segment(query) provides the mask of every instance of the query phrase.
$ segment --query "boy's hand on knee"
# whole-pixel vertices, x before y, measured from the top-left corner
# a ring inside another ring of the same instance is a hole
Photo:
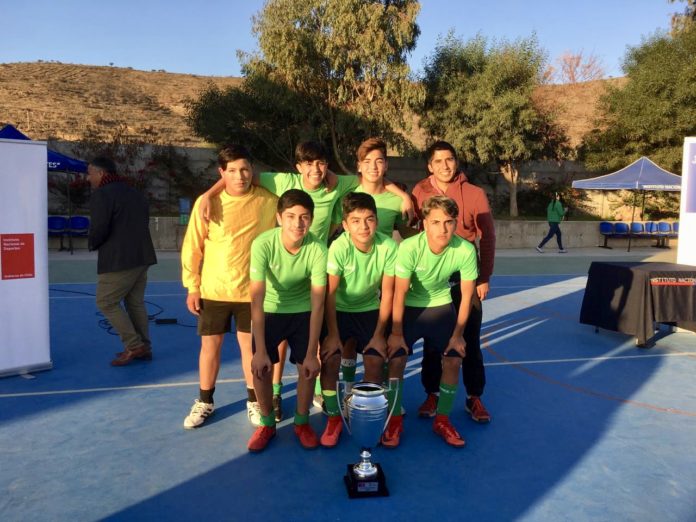
[[[447,347],[444,352],[446,354],[454,350],[456,352],[463,358],[466,356],[466,343],[463,337],[459,336],[452,336],[449,341]]]
[[[311,379],[315,378],[319,375],[320,369],[320,364],[318,358],[315,356],[307,356],[303,362],[301,366],[303,375],[306,379]]]
[[[253,375],[259,379],[263,379],[264,375],[271,370],[272,366],[270,359],[266,353],[262,353],[258,351],[252,356],[251,368]]]

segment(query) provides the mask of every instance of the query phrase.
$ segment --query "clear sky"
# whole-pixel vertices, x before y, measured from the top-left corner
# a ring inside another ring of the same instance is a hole
[[[223,76],[240,76],[236,50],[254,51],[256,43],[251,31],[251,16],[261,8],[263,0],[113,0],[0,0],[0,63],[45,60],[67,63],[132,67],[136,69]],[[479,33],[490,38],[505,38],[512,40],[536,33],[540,43],[552,61],[565,51],[592,53],[601,58],[608,76],[622,76],[620,65],[628,45],[638,45],[643,37],[669,28],[671,13],[684,9],[682,4],[669,4],[667,0],[422,0],[418,22],[422,30],[416,49],[409,59],[413,70],[421,71],[424,58],[433,52],[438,38],[453,29],[458,36],[467,39]]]

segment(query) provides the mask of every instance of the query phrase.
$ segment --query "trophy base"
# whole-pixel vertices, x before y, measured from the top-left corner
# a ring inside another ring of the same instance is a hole
[[[386,485],[386,478],[380,464],[376,463],[374,465],[378,471],[376,476],[368,478],[360,478],[354,475],[352,464],[347,465],[347,473],[344,477],[344,480],[349,498],[380,497],[389,496],[389,492]]]

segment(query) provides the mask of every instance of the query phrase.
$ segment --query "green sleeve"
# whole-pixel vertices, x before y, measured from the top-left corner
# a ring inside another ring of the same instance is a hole
[[[359,185],[359,177],[355,175],[337,175],[338,181],[337,185],[335,189],[339,195],[339,199],[351,192],[355,190]]]
[[[342,198],[336,201],[333,208],[332,212],[331,223],[334,224],[340,224],[342,221]]]
[[[317,242],[316,245],[316,253],[312,261],[311,275],[310,277],[312,286],[326,286],[327,280],[327,252],[326,247]]]
[[[341,254],[342,250],[340,247],[342,242],[337,239],[332,244],[329,248],[328,252],[327,267],[327,273],[331,275],[338,276],[342,276],[344,263],[343,263]]]
[[[397,258],[398,249],[396,244],[393,240],[387,243],[389,246],[386,258],[385,266],[383,271],[384,275],[391,276],[395,276],[395,269]]]
[[[292,187],[292,177],[295,174],[288,173],[264,172],[259,175],[259,182],[260,186],[277,196],[281,196],[287,190]]]
[[[266,281],[266,267],[268,266],[268,262],[266,252],[267,251],[265,241],[260,241],[257,239],[252,242],[251,250],[250,269],[250,279],[253,281]]]
[[[460,267],[460,276],[462,280],[476,280],[478,277],[478,269],[477,264],[476,251],[474,247],[466,242],[461,245],[467,249],[462,249],[463,258],[462,259],[462,263]]]
[[[410,246],[411,241],[403,241],[399,247],[395,265],[395,275],[404,279],[409,279],[413,273],[415,267],[414,262],[413,250]]]

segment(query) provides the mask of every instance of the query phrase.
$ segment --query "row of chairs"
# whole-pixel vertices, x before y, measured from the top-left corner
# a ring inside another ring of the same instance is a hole
[[[72,253],[72,237],[87,237],[88,235],[90,222],[88,217],[79,215],[69,217],[52,215],[48,217],[48,237],[60,237],[60,251],[69,249]],[[65,249],[63,241],[66,236],[69,240],[69,247]]]
[[[650,221],[646,222],[633,222],[629,223],[621,222],[610,222],[602,221],[599,226],[599,232],[604,238],[603,248],[609,248],[607,242],[609,238],[626,238],[630,237],[656,240],[655,246],[665,248],[668,240],[677,238],[679,233],[679,222],[672,223],[663,221],[657,222]]]

